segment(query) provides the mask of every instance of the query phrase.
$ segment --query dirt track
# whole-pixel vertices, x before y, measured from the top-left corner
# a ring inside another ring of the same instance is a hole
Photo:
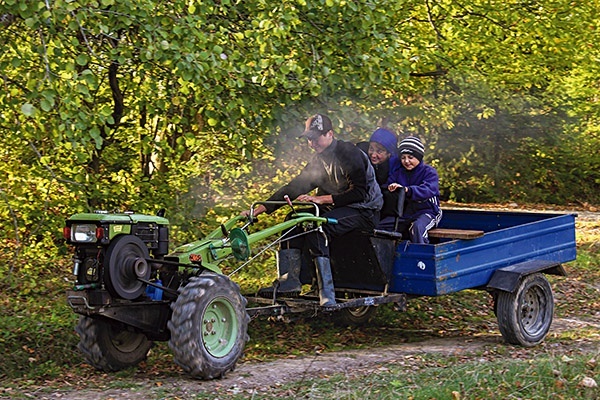
[[[198,381],[185,376],[163,379],[132,379],[130,385],[139,387],[130,389],[88,390],[80,391],[76,389],[51,393],[28,393],[32,398],[43,399],[77,399],[81,400],[132,399],[186,399],[202,393],[212,394],[216,397],[236,394],[260,397],[260,393],[269,393],[285,384],[301,387],[304,380],[315,378],[325,378],[334,374],[342,374],[348,377],[367,375],[383,370],[391,364],[413,367],[424,366],[419,355],[430,354],[472,357],[475,353],[480,354],[487,349],[492,350],[497,346],[506,346],[499,334],[495,335],[490,334],[476,337],[445,338],[372,349],[347,351],[319,354],[309,357],[282,359],[270,362],[241,362],[235,371],[228,374],[225,379],[209,381]],[[597,354],[600,348],[600,336],[592,341],[576,341],[570,346],[543,343],[541,346],[553,347],[551,351],[559,353],[579,352]],[[557,319],[553,322],[550,335],[583,327],[592,327],[600,329],[600,314],[592,320]],[[515,348],[515,352],[526,358],[532,356],[527,349]],[[293,388],[288,395],[293,397]],[[482,357],[482,362],[487,360]]]

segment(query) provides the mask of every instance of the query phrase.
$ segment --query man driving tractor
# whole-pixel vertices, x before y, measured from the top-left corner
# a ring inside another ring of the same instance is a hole
[[[293,238],[282,243],[277,257],[279,278],[273,286],[260,289],[258,294],[265,297],[272,297],[274,292],[287,296],[298,296],[301,291],[300,273],[302,248],[306,244],[312,260],[315,265],[321,306],[332,306],[336,304],[330,260],[330,241],[353,230],[373,230],[379,220],[379,212],[383,203],[381,191],[375,179],[375,173],[366,155],[352,143],[335,139],[332,123],[327,115],[317,114],[306,120],[305,129],[299,138],[305,138],[316,154],[295,178],[274,193],[267,201],[284,201],[286,196],[300,202],[312,202],[319,206],[321,216],[337,220],[337,224],[325,224],[322,232],[315,231],[304,235],[291,234]],[[270,213],[276,210],[278,206],[260,204],[254,211],[254,217],[264,212]],[[316,188],[316,194],[310,194]]]

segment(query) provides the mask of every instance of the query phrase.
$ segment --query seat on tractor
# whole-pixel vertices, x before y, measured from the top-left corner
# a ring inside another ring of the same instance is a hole
[[[391,277],[396,244],[394,239],[377,237],[370,233],[354,231],[333,240],[330,247],[331,265],[335,288],[342,288],[381,291],[385,290],[385,285],[390,281]]]
[[[392,271],[397,241],[401,239],[402,235],[396,232],[376,230],[372,232],[354,231],[333,240],[331,244],[331,265],[335,288],[360,289],[364,290],[383,291],[392,278]],[[391,197],[396,204],[395,209],[396,222],[401,216],[404,204],[404,191],[399,191],[398,196]]]
[[[391,281],[394,258],[397,241],[402,239],[401,233],[379,230],[375,230],[371,232],[359,231],[353,231],[332,240],[330,244],[330,260],[335,289],[352,289],[381,292],[385,290],[387,284]],[[314,278],[314,268],[307,251],[303,251],[302,269],[300,279],[303,284],[311,284]],[[404,191],[399,191],[398,196],[394,196],[396,225],[399,217],[401,217],[404,204]]]

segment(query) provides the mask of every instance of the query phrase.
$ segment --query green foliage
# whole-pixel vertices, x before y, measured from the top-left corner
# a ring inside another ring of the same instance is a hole
[[[98,209],[154,213],[164,206],[173,224],[174,245],[197,238],[220,221],[261,199],[296,173],[309,156],[296,138],[306,116],[317,111],[331,113],[338,138],[354,141],[365,140],[377,124],[385,124],[402,134],[421,135],[427,146],[426,159],[440,171],[443,198],[458,201],[506,201],[599,204],[598,77],[597,16],[595,4],[556,0],[544,3],[460,2],[445,0],[437,2],[376,0],[368,2],[286,0],[276,5],[262,0],[201,1],[120,0],[31,2],[6,0],[0,12],[0,85],[0,240],[2,288],[21,283],[30,291],[41,275],[52,280],[51,265],[68,253],[59,236],[65,218],[73,213]]]
[[[3,292],[6,296],[0,307],[2,311],[0,318],[0,324],[3,328],[0,337],[0,344],[5,351],[0,357],[0,379],[12,379],[35,380],[43,377],[54,379],[64,374],[65,368],[70,368],[80,363],[76,346],[78,339],[74,329],[78,317],[65,305],[64,293],[55,289],[52,293],[26,298],[10,298],[9,295],[14,296],[14,292]],[[53,287],[60,287],[55,283]],[[32,292],[26,295],[32,296]]]

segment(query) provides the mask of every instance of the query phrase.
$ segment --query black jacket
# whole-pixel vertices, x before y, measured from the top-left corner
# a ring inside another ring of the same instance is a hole
[[[366,155],[352,143],[341,141],[334,139],[330,146],[321,153],[315,155],[311,161],[304,167],[300,174],[272,195],[267,201],[282,201],[287,193],[291,200],[302,194],[308,193],[317,188],[317,195],[332,195],[334,208],[344,206],[359,208],[379,210],[382,205],[383,201],[379,186],[375,179],[375,173]],[[271,212],[279,207],[267,206],[267,211]]]

